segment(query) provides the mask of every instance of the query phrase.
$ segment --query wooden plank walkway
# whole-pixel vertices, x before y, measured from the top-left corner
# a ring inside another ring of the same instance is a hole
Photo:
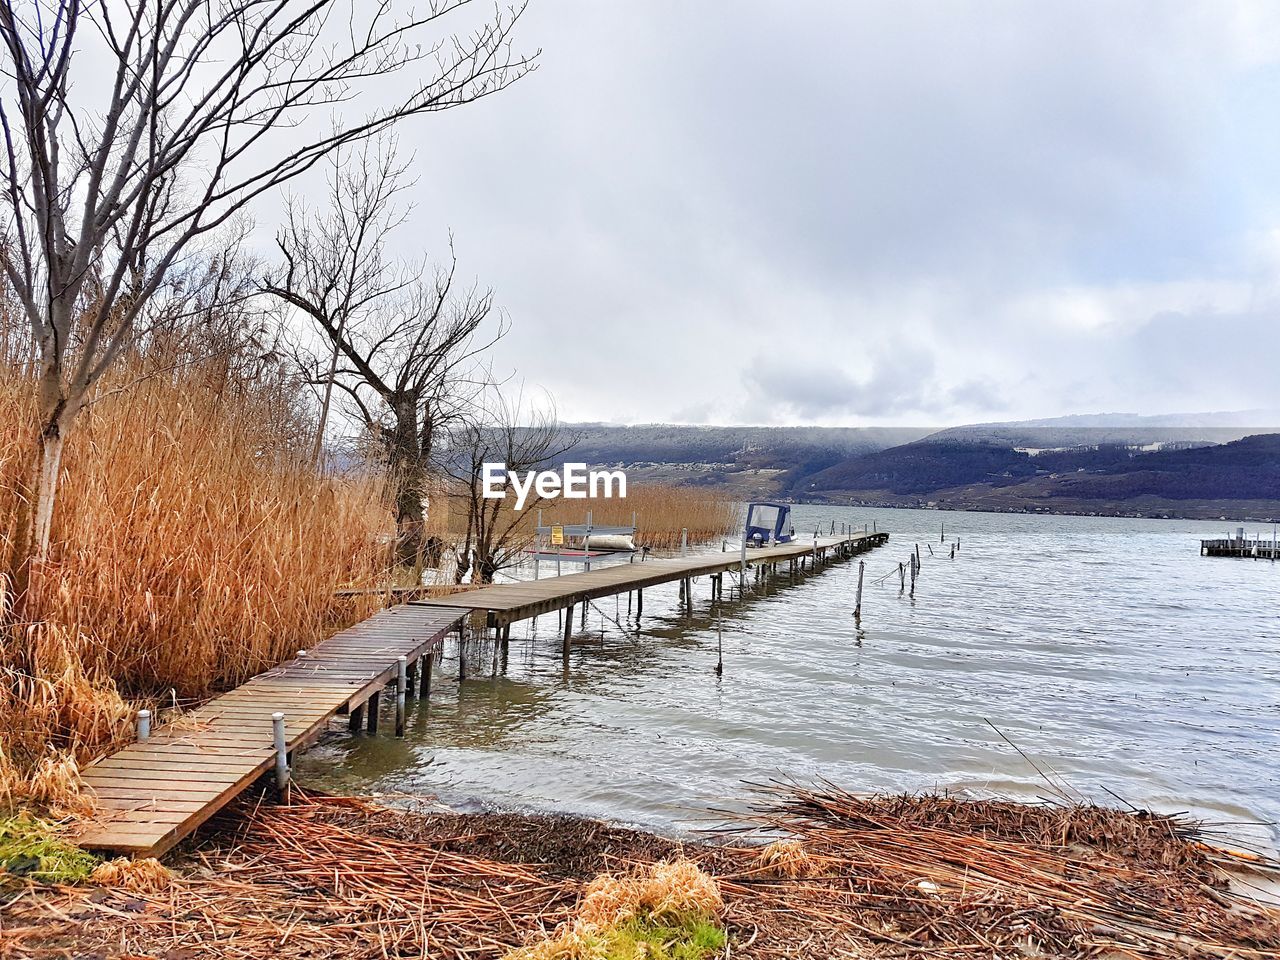
[[[656,585],[709,575],[716,578],[741,566],[741,552],[735,551],[608,565],[595,570],[542,579],[500,584],[454,595],[410,602],[410,605],[427,605],[487,612],[489,627],[504,628],[515,622],[574,606],[598,598]],[[820,563],[833,555],[852,555],[882,544],[888,539],[888,533],[857,533],[747,550],[748,565],[806,560],[816,554]]]
[[[77,841],[85,847],[143,856],[160,856],[274,766],[272,712],[285,714],[286,740],[291,753],[316,739],[333,716],[344,709],[358,722],[368,702],[371,730],[376,724],[376,698],[382,689],[397,678],[401,655],[412,664],[429,654],[466,615],[459,609],[403,605],[388,609],[324,641],[302,656],[269,670],[176,722],[157,729],[148,740],[137,742],[87,767],[82,777],[101,812],[82,829]]]
[[[138,742],[87,767],[83,781],[100,806],[99,814],[84,825],[77,839],[84,847],[152,857],[167,851],[275,765],[271,714],[278,711],[285,715],[285,739],[290,754],[317,738],[335,714],[346,711],[353,730],[367,720],[370,731],[376,729],[378,698],[383,688],[398,677],[401,656],[412,666],[422,661],[422,689],[429,683],[431,656],[449,631],[460,627],[472,613],[483,611],[505,645],[513,622],[617,593],[638,591],[637,617],[644,587],[683,580],[686,599],[692,600],[692,577],[711,575],[713,597],[720,597],[723,574],[740,570],[742,554],[727,552],[620,564],[558,577],[493,586],[392,607],[322,642],[306,653],[262,674]],[[785,562],[818,566],[834,558],[850,556],[886,542],[888,534],[870,533],[826,537],[747,551],[748,564],[758,570]],[[565,617],[564,656],[568,662],[571,617]]]

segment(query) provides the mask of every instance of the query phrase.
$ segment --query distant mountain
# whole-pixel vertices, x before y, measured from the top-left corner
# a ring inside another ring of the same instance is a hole
[[[989,443],[930,438],[924,440],[851,458],[814,474],[798,479],[789,492],[797,497],[836,491],[886,491],[890,493],[920,495],[949,487],[975,483],[998,483],[1036,475],[1036,467],[1031,456],[1008,447]]]
[[[1143,445],[1187,443],[1208,444],[1226,443],[1246,436],[1280,431],[1280,410],[1251,410],[1245,411],[1159,415],[1105,414],[1073,415],[1053,418],[973,424],[943,429],[931,435],[929,439],[1000,443],[1015,447],[1045,448],[1096,445]]]
[[[1083,513],[1252,517],[1280,515],[1280,429],[1265,425],[1280,422],[1276,412],[1250,411],[1156,416],[1102,414],[963,426],[937,430],[914,428],[727,427],[652,424],[633,426],[592,423],[567,425],[581,437],[565,457],[598,465],[624,466],[634,481],[711,486],[747,500],[769,497],[882,505]]]
[[[856,456],[794,483],[789,492],[797,498],[866,504],[1083,513],[1203,516],[1280,517],[1280,433],[1267,433],[1213,446],[1183,440],[1175,447],[1151,451],[1139,446],[1107,445],[1030,452],[995,443],[929,438],[892,449]]]
[[[748,471],[796,471],[805,475],[838,462],[850,456],[911,442],[930,433],[929,428],[735,427],[652,424],[630,426],[596,423],[566,424],[566,428],[580,438],[566,455],[592,464],[647,468],[683,468],[688,472],[727,474]]]

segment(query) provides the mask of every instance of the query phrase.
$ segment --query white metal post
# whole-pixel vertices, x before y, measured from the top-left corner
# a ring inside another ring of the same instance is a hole
[[[274,748],[276,752],[275,763],[275,774],[277,788],[283,791],[287,786],[289,779],[289,772],[285,731],[285,713],[276,711],[272,716]]]

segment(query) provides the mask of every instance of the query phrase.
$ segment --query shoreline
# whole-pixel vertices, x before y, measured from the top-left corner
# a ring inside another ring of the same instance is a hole
[[[941,502],[899,502],[865,499],[843,499],[833,497],[828,499],[802,499],[784,501],[795,504],[820,507],[931,511],[954,513],[986,513],[998,515],[1022,515],[1122,519],[1173,520],[1269,524],[1280,522],[1280,518],[1273,514],[1254,516],[1237,513],[1217,513],[1219,506],[1205,507],[1197,511],[1170,509],[1166,506],[1148,506],[1145,513],[1136,508],[1113,504],[1110,508],[1090,509],[1083,507],[1072,509],[1050,509],[1042,505],[1006,506],[987,504],[960,505]]]
[[[206,957],[273,958],[419,956],[502,960],[514,951],[547,942],[571,924],[584,895],[604,875],[622,879],[657,864],[691,863],[714,880],[724,907],[715,917],[728,939],[725,949],[697,956],[756,958],[855,956],[1010,956],[1032,947],[1055,957],[1096,956],[1101,951],[1145,959],[1181,952],[1207,957],[1266,958],[1280,952],[1280,909],[1253,905],[1228,882],[1227,867],[1252,869],[1280,879],[1280,865],[1206,847],[1204,825],[1176,817],[1089,807],[956,799],[943,796],[862,797],[832,788],[786,787],[758,793],[752,816],[702,840],[688,840],[582,817],[511,812],[427,813],[388,808],[367,799],[296,794],[285,806],[263,794],[239,803],[167,859],[169,871],[122,872],[113,886],[28,887],[0,913],[0,955],[33,960],[69,955],[194,960]],[[587,951],[519,955],[591,958]]]

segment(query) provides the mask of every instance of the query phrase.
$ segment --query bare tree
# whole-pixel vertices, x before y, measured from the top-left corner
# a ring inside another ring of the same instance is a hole
[[[508,39],[524,8],[501,11],[461,32],[450,28],[471,0],[428,0],[425,11],[397,16],[387,0],[0,0],[0,35],[8,76],[0,112],[5,151],[0,186],[4,194],[0,263],[22,306],[35,344],[40,434],[30,541],[34,556],[47,555],[64,440],[91,390],[136,335],[140,314],[175,264],[254,199],[301,175],[335,150],[381,132],[405,117],[456,107],[499,91],[532,68],[532,59],[513,55]],[[353,116],[350,105],[358,91],[375,84],[396,96],[379,108]],[[346,109],[345,121],[311,122],[315,113]]]
[[[491,583],[497,573],[517,564],[530,535],[528,521],[530,510],[545,499],[534,490],[519,512],[506,506],[506,500],[484,497],[483,472],[485,463],[504,463],[508,471],[526,471],[542,468],[574,446],[579,438],[561,426],[552,408],[526,410],[521,396],[508,400],[495,388],[490,388],[486,401],[454,432],[450,472],[467,515],[467,531],[460,548],[456,580],[460,583],[470,570],[474,582]]]
[[[301,204],[290,204],[288,222],[277,237],[284,265],[264,280],[262,289],[312,319],[326,348],[320,355],[304,346],[296,354],[311,381],[322,389],[322,424],[332,388],[342,391],[365,434],[376,442],[390,472],[398,531],[397,559],[401,564],[421,567],[424,547],[432,560],[440,545],[424,543],[424,487],[439,440],[489,379],[479,365],[479,356],[506,332],[501,319],[488,332],[481,332],[493,310],[492,293],[472,287],[456,290],[456,256],[443,268],[428,271],[423,264],[398,261],[385,255],[385,237],[405,216],[393,203],[401,188],[403,167],[396,162],[394,144],[384,140],[362,149],[360,162],[334,163],[328,209],[312,215]]]

